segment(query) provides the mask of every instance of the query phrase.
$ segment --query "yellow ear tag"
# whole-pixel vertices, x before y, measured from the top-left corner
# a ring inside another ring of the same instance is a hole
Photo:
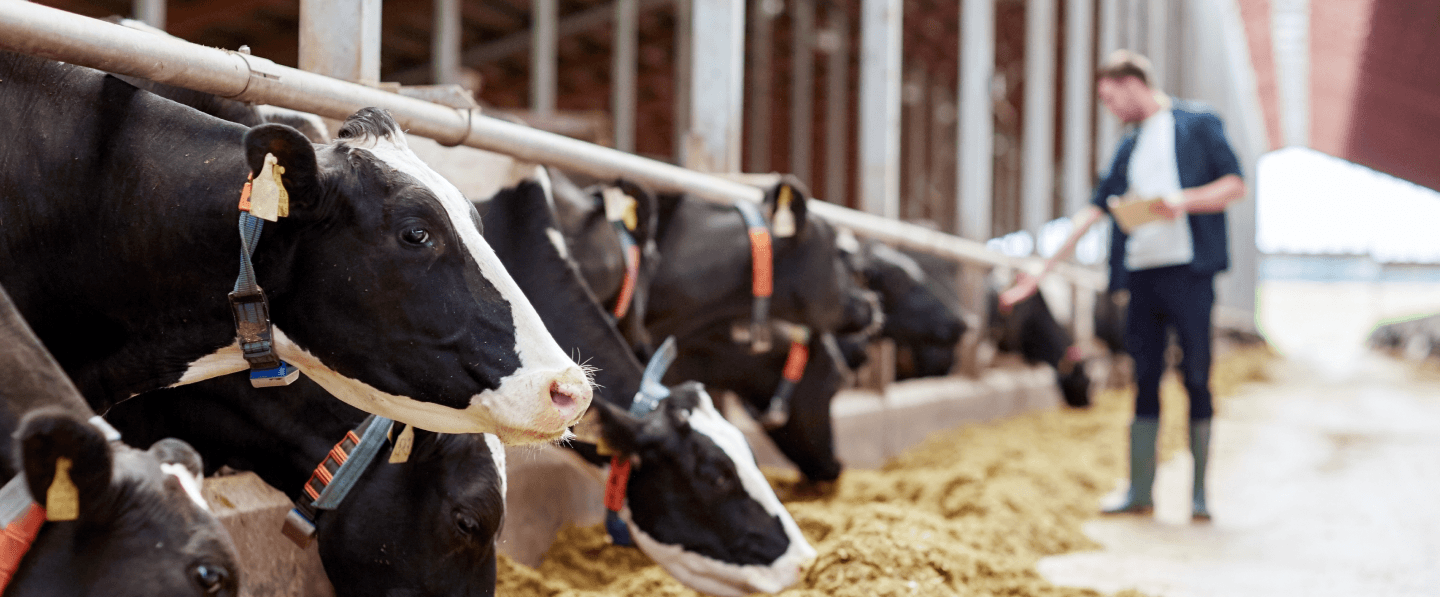
[[[596,440],[596,451],[599,456],[610,456],[618,453],[618,451],[613,449],[602,436]]]
[[[627,195],[626,198],[627,200],[623,215],[623,220],[624,224],[628,230],[633,231],[637,228],[638,224],[637,206],[638,202]]]
[[[786,185],[781,187],[778,198],[776,211],[772,220],[773,235],[779,238],[793,237],[796,232],[796,220],[791,206],[792,198],[792,192],[790,186]]]
[[[413,446],[414,436],[413,427],[407,424],[399,436],[395,441],[395,446],[391,453],[388,463],[402,463],[407,462]]]
[[[79,514],[79,502],[78,489],[74,484],[69,474],[72,464],[71,460],[66,457],[57,457],[54,477],[46,493],[46,513],[48,521],[69,521],[77,519]]]
[[[284,189],[281,178],[284,168],[278,165],[278,159],[272,154],[267,153],[261,172],[255,178],[251,191],[250,199],[251,207],[250,212],[253,216],[273,222],[277,221],[280,216],[288,215],[288,195]]]

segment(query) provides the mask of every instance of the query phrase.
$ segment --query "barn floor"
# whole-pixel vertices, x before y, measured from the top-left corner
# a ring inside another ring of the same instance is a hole
[[[1262,291],[1262,320],[1272,344],[1287,357],[1271,366],[1269,382],[1251,385],[1223,401],[1215,424],[1211,482],[1212,525],[1187,525],[1190,462],[1188,454],[1168,460],[1157,477],[1157,517],[1100,519],[1087,522],[1082,529],[1104,549],[1049,557],[1040,562],[1039,571],[1055,584],[1111,591],[1133,588],[1150,595],[1173,597],[1304,595],[1435,595],[1440,578],[1440,458],[1440,368],[1400,361],[1363,349],[1363,337],[1378,319],[1440,308],[1440,285],[1373,285],[1271,281]]]

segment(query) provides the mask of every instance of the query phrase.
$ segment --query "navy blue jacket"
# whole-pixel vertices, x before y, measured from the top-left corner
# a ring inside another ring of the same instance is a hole
[[[1205,106],[1191,102],[1175,101],[1172,109],[1176,128],[1175,141],[1179,179],[1182,188],[1202,186],[1229,174],[1243,175],[1239,162],[1227,140],[1221,119]],[[1212,214],[1187,214],[1194,246],[1194,258],[1189,267],[1198,273],[1216,274],[1228,268],[1229,262],[1226,220],[1223,212]],[[1107,199],[1111,196],[1123,196],[1128,189],[1128,167],[1140,127],[1131,127],[1119,144],[1109,170],[1095,191],[1092,203],[1108,213]],[[1128,271],[1125,265],[1126,236],[1117,225],[1112,227],[1110,258],[1110,291],[1128,288]]]

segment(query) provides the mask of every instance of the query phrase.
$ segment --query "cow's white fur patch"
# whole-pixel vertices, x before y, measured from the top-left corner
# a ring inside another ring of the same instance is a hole
[[[202,479],[193,473],[184,465],[179,463],[163,463],[159,466],[163,472],[177,478],[188,497],[202,509],[208,511],[209,507],[201,492]]]
[[[483,435],[497,471],[502,501],[506,498],[508,490],[506,466],[506,455],[504,445],[498,437],[493,434],[483,434]]]
[[[620,513],[640,549],[687,586],[722,597],[747,595],[753,592],[777,592],[795,583],[803,570],[818,554],[808,542],[759,469],[743,433],[728,421],[716,410],[709,394],[701,390],[699,405],[691,411],[688,420],[692,429],[707,436],[731,458],[745,491],[770,514],[778,517],[790,543],[786,551],[770,565],[739,565],[720,561],[686,550],[682,546],[659,543],[632,522],[628,506]]]

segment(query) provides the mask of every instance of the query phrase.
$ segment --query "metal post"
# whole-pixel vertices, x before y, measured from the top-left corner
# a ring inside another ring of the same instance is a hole
[[[674,80],[675,90],[674,111],[674,132],[675,136],[674,163],[682,163],[685,155],[685,146],[690,126],[690,114],[692,109],[691,92],[691,65],[693,53],[691,38],[691,24],[693,12],[693,0],[675,0],[675,49]]]
[[[1021,220],[1022,228],[1038,235],[1040,228],[1053,217],[1054,175],[1054,144],[1056,0],[1031,0],[1026,5],[1025,93],[1022,125]]]
[[[814,0],[791,0],[792,12],[792,41],[790,127],[790,172],[807,184],[811,182],[812,172],[813,116],[815,12]]]
[[[134,18],[158,29],[164,30],[166,26],[166,0],[133,0],[133,9]]]
[[[682,162],[686,167],[711,172],[737,172],[741,169],[740,149],[743,102],[743,80],[745,13],[745,0],[693,0],[691,19],[691,102],[689,134],[683,147]]]
[[[928,192],[928,165],[927,152],[930,135],[930,112],[927,100],[929,93],[927,71],[922,68],[915,68],[907,78],[903,91],[902,102],[905,106],[907,115],[904,119],[904,176],[908,191],[902,199],[901,217],[909,221],[925,217]]]
[[[861,0],[861,32],[862,36],[860,114],[860,203],[863,210],[891,218],[899,218],[899,171],[902,8],[902,0]]]
[[[532,0],[532,41],[530,82],[531,108],[536,115],[542,116],[552,114],[556,106],[557,73],[557,38],[558,0]]]
[[[1066,35],[1064,104],[1063,169],[1064,214],[1075,214],[1088,203],[1093,173],[1091,154],[1091,114],[1093,62],[1092,30],[1093,26],[1092,0],[1067,0],[1066,13]]]
[[[1271,3],[1272,42],[1280,109],[1280,120],[1283,143],[1287,146],[1308,146],[1310,115],[1310,38],[1310,0],[1277,0]]]
[[[775,14],[771,10],[783,5],[779,3],[760,0],[753,14],[749,15],[750,27],[749,47],[751,62],[749,70],[749,93],[751,99],[747,113],[748,120],[745,140],[747,145],[745,167],[746,172],[771,172],[771,138],[770,131],[773,125],[773,39]]]
[[[1153,67],[1155,78],[1153,85],[1156,89],[1169,90],[1168,84],[1171,79],[1169,71],[1169,49],[1170,41],[1168,37],[1169,28],[1168,23],[1169,16],[1168,5],[1169,0],[1146,0],[1147,19],[1146,28],[1147,40],[1146,44],[1147,56],[1151,62]]]
[[[991,90],[994,67],[994,39],[995,31],[994,0],[964,0],[962,5],[959,86],[958,154],[957,167],[959,210],[957,228],[962,237],[983,241],[991,235],[993,200],[993,113]]]
[[[829,29],[825,37],[828,42],[827,75],[825,153],[825,198],[836,203],[845,204],[850,177],[847,162],[849,143],[849,79],[851,60],[849,48],[850,28],[848,16],[844,6],[831,6],[828,11]]]
[[[1122,45],[1129,49],[1143,54],[1148,50],[1145,46],[1144,23],[1143,12],[1146,0],[1125,0],[1124,16],[1123,20],[1125,37]]]
[[[434,21],[432,31],[432,79],[435,84],[460,84],[460,57],[462,41],[462,20],[460,0],[434,0]]]
[[[1095,136],[1095,167],[1098,172],[1108,172],[1113,153],[1119,138],[1119,122],[1102,103],[1097,101],[1095,109],[1097,122]],[[1120,47],[1120,0],[1099,0],[1099,23],[1098,58],[1101,62],[1111,53]]]
[[[371,84],[378,83],[380,75],[381,0],[301,0],[300,11],[299,64],[301,69],[349,81]]]
[[[612,117],[615,147],[622,151],[631,152],[635,151],[636,103],[636,85],[639,7],[638,0],[617,0],[615,4],[615,32],[612,57]]]

